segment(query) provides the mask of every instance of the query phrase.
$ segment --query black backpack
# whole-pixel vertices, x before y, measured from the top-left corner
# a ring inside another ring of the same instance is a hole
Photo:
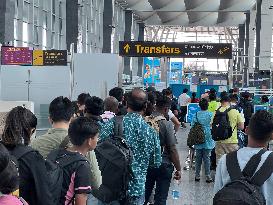
[[[48,175],[47,180],[49,184],[49,190],[51,194],[53,204],[58,204],[60,199],[61,191],[60,187],[62,186],[62,179],[58,170],[56,170],[56,168],[53,163],[45,160],[46,171]],[[24,161],[24,159],[23,157],[30,153],[35,152],[39,154],[38,151],[35,150],[28,146],[17,146],[10,154],[18,160],[20,160]]]
[[[196,117],[197,121],[194,125],[190,130],[189,135],[188,133],[187,144],[190,148],[191,146],[205,143],[205,133],[203,127],[201,123],[199,123],[197,114],[196,112]]]
[[[236,127],[233,129],[231,126],[229,119],[228,112],[233,109],[231,108],[229,108],[224,111],[225,112],[220,112],[220,108],[216,110],[216,112],[215,116],[213,120],[212,127],[212,137],[214,141],[226,140],[227,139],[231,137]]]
[[[54,198],[56,202],[54,204],[62,205],[63,204],[60,197],[61,197],[62,188],[63,184],[63,170],[68,166],[74,163],[78,163],[77,166],[79,167],[84,163],[89,163],[87,159],[84,157],[80,155],[67,156],[66,154],[59,156],[60,149],[56,150],[55,150],[50,153],[49,154],[46,159],[46,167],[50,184],[49,186]],[[75,199],[75,194],[69,202],[68,205],[73,204]]]
[[[126,200],[128,199],[128,193],[127,195],[129,180],[133,177],[131,167],[133,156],[132,152],[130,148],[123,137],[123,116],[116,116],[114,119],[114,135],[98,143],[98,144],[95,150],[96,156],[101,173],[102,179],[102,183],[98,190],[93,190],[93,195],[101,201],[105,203],[109,203],[116,200],[120,201],[120,204],[126,204]]]
[[[213,201],[213,205],[266,205],[266,201],[264,196],[261,191],[261,187],[268,178],[272,175],[273,169],[273,152],[269,155],[259,170],[255,173],[259,164],[261,160],[261,156],[267,151],[262,149],[249,160],[242,173],[239,165],[237,157],[237,151],[227,154],[226,161],[227,169],[231,179],[231,182],[225,185],[225,187],[215,194]]]

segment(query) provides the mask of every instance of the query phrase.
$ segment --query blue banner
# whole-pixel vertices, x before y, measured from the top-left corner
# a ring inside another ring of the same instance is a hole
[[[169,84],[181,84],[182,82],[182,75],[183,63],[181,62],[171,62],[170,65],[169,82]]]
[[[190,123],[192,122],[194,116],[197,112],[201,110],[198,103],[190,103],[189,105],[188,103],[187,112],[187,122]]]
[[[144,60],[144,75],[143,79],[144,81],[144,85],[147,84],[152,84],[153,82],[153,58],[151,57],[145,57]]]

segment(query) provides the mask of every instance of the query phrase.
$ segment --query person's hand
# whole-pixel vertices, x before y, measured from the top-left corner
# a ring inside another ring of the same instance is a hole
[[[176,116],[178,116],[178,110],[174,110],[173,114]]]
[[[175,171],[174,178],[176,180],[180,180],[181,178],[181,171]]]

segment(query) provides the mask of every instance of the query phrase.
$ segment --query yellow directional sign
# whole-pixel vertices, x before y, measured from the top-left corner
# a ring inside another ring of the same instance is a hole
[[[33,66],[42,66],[44,65],[43,54],[43,50],[34,50],[33,53]]]
[[[119,56],[136,57],[170,57],[193,58],[197,58],[232,59],[232,44],[222,43],[184,43],[158,42],[136,41],[119,41]]]
[[[130,45],[128,44],[127,43],[124,47],[125,52],[128,53],[129,53],[130,49]]]

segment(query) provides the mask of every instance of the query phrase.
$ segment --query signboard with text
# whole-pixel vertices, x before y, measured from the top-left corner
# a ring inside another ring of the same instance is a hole
[[[1,47],[1,64],[4,65],[32,65],[32,52],[33,52],[30,48],[26,47]]]
[[[66,66],[67,64],[67,51],[65,50],[47,50],[43,51],[43,60],[44,66]]]
[[[119,41],[119,56],[138,57],[172,57],[191,58],[195,58],[228,59],[232,59],[232,44],[226,43],[184,43],[156,42],[134,41]]]

